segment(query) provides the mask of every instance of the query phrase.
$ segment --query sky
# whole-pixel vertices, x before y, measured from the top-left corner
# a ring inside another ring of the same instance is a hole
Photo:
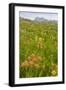
[[[47,12],[49,13],[43,12],[32,12],[20,11],[19,13],[19,17],[23,17],[24,18],[33,20],[37,17],[44,18],[50,20],[58,20],[58,14],[56,13],[51,13]]]

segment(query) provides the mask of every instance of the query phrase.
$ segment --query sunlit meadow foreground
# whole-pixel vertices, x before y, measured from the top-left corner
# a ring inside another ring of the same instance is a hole
[[[20,78],[39,77],[57,76],[58,74],[58,56],[57,58],[58,54],[57,56],[58,52],[57,41],[57,37],[58,27],[57,22],[52,21],[46,22],[39,22],[28,20],[29,19],[20,18],[20,22],[19,20],[20,24],[19,26],[20,30],[20,44],[19,42],[20,50],[20,74],[19,72]]]

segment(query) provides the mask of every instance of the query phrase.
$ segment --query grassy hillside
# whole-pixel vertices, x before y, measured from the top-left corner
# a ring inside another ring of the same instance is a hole
[[[58,40],[57,42],[58,38],[57,40],[58,34],[58,27],[57,23],[49,21],[50,22],[39,22],[38,24],[38,22],[25,19],[21,19],[21,17],[19,23],[20,23],[19,28],[20,29],[19,32],[20,32],[19,39],[20,39],[19,42],[20,40],[19,44],[20,48],[19,46],[20,50],[19,48],[20,52],[20,78],[33,77],[42,77],[53,76],[57,76],[58,72],[58,60],[57,55],[58,49],[57,45],[58,46],[57,44]]]

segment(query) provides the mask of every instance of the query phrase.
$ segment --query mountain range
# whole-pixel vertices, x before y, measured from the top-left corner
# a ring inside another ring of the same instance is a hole
[[[57,23],[57,20],[49,20],[42,17],[37,17],[33,20],[25,18],[20,17],[20,21],[22,19],[29,21],[40,22],[38,23],[43,22],[50,22]]]

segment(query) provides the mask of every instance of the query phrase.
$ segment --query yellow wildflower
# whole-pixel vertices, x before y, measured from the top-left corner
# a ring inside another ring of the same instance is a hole
[[[29,55],[28,60],[31,60],[31,57]]]
[[[32,53],[31,57],[34,57],[36,55]]]
[[[41,36],[39,39],[40,43],[42,40]]]
[[[39,40],[38,39],[38,36],[35,36],[35,41]]]
[[[51,72],[53,76],[56,76],[57,72],[54,70]]]

